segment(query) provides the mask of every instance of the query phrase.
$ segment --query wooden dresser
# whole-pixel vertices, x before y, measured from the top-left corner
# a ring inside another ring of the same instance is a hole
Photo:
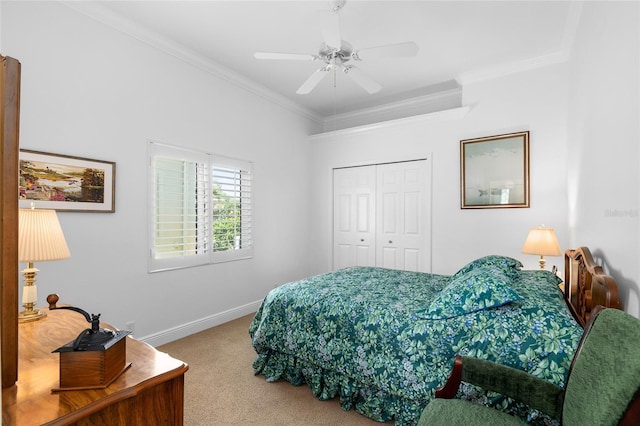
[[[50,310],[42,308],[48,316],[40,321],[18,324],[19,349],[18,380],[16,385],[2,390],[2,422],[3,426],[46,425],[169,425],[183,425],[184,374],[189,368],[186,364],[154,349],[149,345],[129,337],[126,343],[126,358],[132,365],[108,387],[104,389],[80,390],[55,392],[51,390],[59,387],[59,354],[52,351],[72,340],[83,330],[90,326],[82,315],[69,310]],[[105,328],[111,328],[105,324],[100,324]]]

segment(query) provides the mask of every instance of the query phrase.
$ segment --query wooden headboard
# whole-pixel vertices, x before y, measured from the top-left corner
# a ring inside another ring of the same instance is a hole
[[[596,264],[588,248],[580,247],[576,249],[568,249],[565,253],[565,272],[564,293],[567,304],[578,322],[584,327],[588,321],[593,309],[599,305],[610,308],[622,309],[616,281],[610,276],[605,274],[601,266]]]

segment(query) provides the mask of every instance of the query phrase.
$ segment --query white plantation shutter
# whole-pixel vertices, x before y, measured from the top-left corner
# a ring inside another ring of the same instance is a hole
[[[223,261],[244,258],[252,256],[252,171],[251,163],[244,161],[214,156],[212,167],[213,211],[213,241],[214,261]]]
[[[149,271],[153,272],[252,257],[251,218],[251,163],[151,142],[149,146],[150,169],[150,248]]]

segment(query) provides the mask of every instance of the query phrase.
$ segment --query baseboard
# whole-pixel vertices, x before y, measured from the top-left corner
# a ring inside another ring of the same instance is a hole
[[[135,338],[156,347],[188,336],[207,329],[233,320],[257,311],[262,300],[251,303],[216,314],[188,323],[181,325],[143,337],[137,337]]]

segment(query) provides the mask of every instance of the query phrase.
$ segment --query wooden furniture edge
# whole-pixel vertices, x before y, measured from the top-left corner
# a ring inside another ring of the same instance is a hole
[[[463,363],[461,355],[456,355],[450,375],[444,385],[436,388],[435,395],[436,398],[453,399],[456,395],[460,386],[461,382]]]
[[[113,405],[118,402],[137,396],[155,386],[173,380],[184,380],[184,374],[188,369],[188,365],[182,361],[182,364],[174,369],[141,382],[134,386],[129,388],[107,396],[91,403],[86,406],[80,411],[69,413],[59,418],[44,424],[43,426],[62,426],[72,424]],[[145,344],[144,342],[138,341],[139,342]]]
[[[72,391],[77,391],[97,389],[106,389],[116,380],[128,369],[132,366],[132,362],[128,362],[113,378],[103,385],[90,386],[72,387],[63,387],[51,389],[53,393],[59,392]]]
[[[2,224],[0,228],[0,246],[2,253],[0,264],[1,277],[0,286],[0,307],[1,311],[0,332],[0,358],[2,385],[3,389],[13,386],[18,379],[18,279],[18,190],[19,127],[21,64],[17,59],[1,56],[0,81],[0,162],[2,169],[0,177],[0,205],[2,209]]]
[[[617,284],[614,278],[604,273],[602,267],[596,264],[590,251],[587,247],[579,247],[575,249],[567,249],[564,256],[565,264],[564,298],[573,316],[583,328],[588,322],[592,311],[599,305],[609,308],[622,309]]]
[[[21,379],[13,386],[3,389],[3,422],[16,425],[27,424],[61,425],[84,424],[88,421],[99,424],[110,416],[122,416],[133,424],[145,424],[143,415],[151,408],[150,414],[161,412],[160,407],[171,403],[170,410],[155,419],[163,425],[164,417],[177,426],[182,424],[184,412],[184,375],[189,368],[188,364],[154,348],[149,344],[127,336],[127,362],[132,365],[110,385],[103,389],[76,390],[68,392],[53,392],[58,381],[59,361],[56,354],[51,349],[76,337],[78,331],[87,325],[82,317],[66,310],[50,311],[46,318],[40,321],[22,324],[20,331],[20,365]],[[104,328],[114,328],[107,324],[101,323]],[[38,364],[38,369],[29,368],[33,364]],[[37,413],[33,413],[34,407],[40,407]]]
[[[619,422],[619,426],[637,426],[638,419],[640,419],[640,390],[635,397],[629,405],[623,417]]]

